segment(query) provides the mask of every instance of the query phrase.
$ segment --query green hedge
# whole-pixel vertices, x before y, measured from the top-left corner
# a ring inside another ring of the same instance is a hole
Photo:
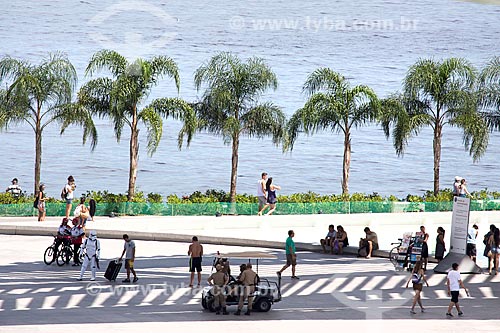
[[[179,216],[211,216],[217,213],[225,214],[256,215],[258,211],[258,203],[222,203],[218,202],[206,203],[182,203],[178,204],[137,202],[116,202],[112,203],[97,203],[96,210],[96,216],[125,215],[133,216],[140,215]],[[453,206],[452,201],[440,202],[394,202],[390,201],[374,202],[328,202],[306,203],[278,203],[275,215],[330,214],[382,213],[416,212],[430,212],[451,211]],[[0,216],[34,216],[38,213],[29,202],[24,204],[6,204],[0,205]],[[500,200],[472,200],[471,205],[471,211],[485,211],[500,210]],[[47,216],[63,216],[65,212],[65,203],[46,203]]]

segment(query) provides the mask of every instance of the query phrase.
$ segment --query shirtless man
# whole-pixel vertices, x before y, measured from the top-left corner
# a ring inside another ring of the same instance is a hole
[[[190,270],[191,274],[190,279],[190,287],[193,287],[195,269],[198,274],[198,288],[201,283],[202,259],[203,251],[203,247],[198,241],[197,235],[192,237],[192,242],[189,247],[188,254],[191,258],[190,259]]]

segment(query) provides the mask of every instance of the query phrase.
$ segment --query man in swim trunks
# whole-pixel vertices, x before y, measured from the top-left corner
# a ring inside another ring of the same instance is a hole
[[[191,272],[190,281],[190,287],[193,287],[195,269],[198,276],[198,288],[201,283],[202,260],[203,250],[203,246],[199,242],[197,236],[192,236],[192,242],[189,247],[188,254],[191,258],[190,259],[190,274]]]

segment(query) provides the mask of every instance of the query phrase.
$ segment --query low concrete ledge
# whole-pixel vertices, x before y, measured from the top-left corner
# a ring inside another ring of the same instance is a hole
[[[191,242],[192,235],[164,233],[157,233],[120,230],[98,230],[98,237],[102,239],[122,239],[122,235],[126,233],[131,234],[135,240],[156,241],[179,242],[187,243]],[[258,247],[273,249],[285,249],[285,242],[233,238],[226,237],[200,236],[201,241],[206,244],[235,246]],[[0,234],[11,235],[40,236],[50,236],[55,234],[53,227],[33,226],[0,225]],[[296,249],[300,251],[323,252],[320,245],[304,243],[296,243]],[[357,255],[357,248],[349,246],[344,249],[344,254],[353,255]],[[388,258],[388,251],[376,250],[372,256]]]

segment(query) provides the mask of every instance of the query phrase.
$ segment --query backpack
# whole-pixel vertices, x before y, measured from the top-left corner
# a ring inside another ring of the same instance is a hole
[[[64,186],[61,192],[61,199],[65,200],[67,199],[66,195],[67,196],[66,186]]]
[[[37,196],[34,201],[33,206],[34,208],[38,209],[39,199],[39,197]]]
[[[422,277],[417,273],[413,273],[412,276],[412,283],[415,284],[419,284],[421,280]]]

